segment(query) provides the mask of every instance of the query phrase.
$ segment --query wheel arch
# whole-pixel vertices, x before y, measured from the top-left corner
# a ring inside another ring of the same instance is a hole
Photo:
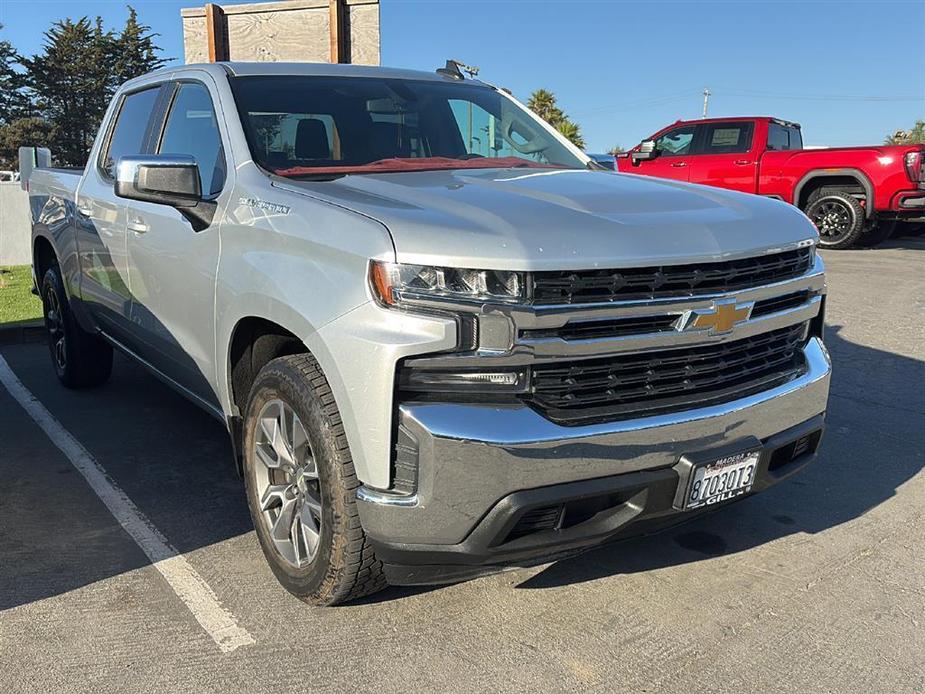
[[[51,240],[43,235],[38,235],[33,239],[32,250],[32,259],[33,273],[36,289],[40,290],[40,285],[45,273],[54,263],[58,263],[57,255]],[[65,282],[65,292],[69,291]]]
[[[862,171],[852,168],[828,168],[808,172],[800,180],[795,187],[793,197],[794,205],[803,211],[812,192],[823,186],[858,185],[863,189],[866,198],[865,215],[869,219],[873,214],[874,190],[872,182]]]

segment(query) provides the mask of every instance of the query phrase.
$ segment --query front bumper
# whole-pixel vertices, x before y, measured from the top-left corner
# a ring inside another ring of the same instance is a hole
[[[358,493],[361,521],[394,583],[429,583],[456,580],[492,571],[506,565],[525,565],[567,555],[613,538],[644,531],[648,525],[690,517],[692,513],[675,511],[673,503],[680,479],[678,465],[682,456],[752,446],[760,442],[763,452],[754,493],[801,468],[813,457],[819,437],[815,435],[812,449],[785,464],[775,465],[775,451],[785,449],[788,444],[821,430],[828,395],[831,361],[821,341],[812,337],[804,349],[808,367],[803,375],[779,387],[729,403],[684,412],[609,423],[572,427],[556,425],[526,406],[431,403],[404,403],[400,409],[400,423],[418,442],[418,488],[414,497],[391,495],[364,487]],[[511,530],[531,509],[595,497],[600,511],[564,530],[549,530],[512,537]]]

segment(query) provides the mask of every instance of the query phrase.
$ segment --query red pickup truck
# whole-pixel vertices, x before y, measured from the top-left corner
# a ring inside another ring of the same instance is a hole
[[[675,122],[659,131],[628,152],[617,155],[617,170],[720,187],[777,198],[797,206],[806,213],[820,231],[820,246],[837,249],[847,248],[857,243],[874,243],[887,236],[896,221],[925,222],[925,145],[869,146],[804,150],[799,124],[768,117],[738,117]]]

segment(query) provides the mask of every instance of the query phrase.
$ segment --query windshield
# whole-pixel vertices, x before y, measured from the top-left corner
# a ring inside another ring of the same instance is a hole
[[[416,80],[298,76],[253,76],[233,79],[235,96],[253,159],[262,167],[277,174],[292,177],[457,168],[486,168],[519,166],[585,168],[585,163],[545,129],[533,114],[494,89],[483,85]]]

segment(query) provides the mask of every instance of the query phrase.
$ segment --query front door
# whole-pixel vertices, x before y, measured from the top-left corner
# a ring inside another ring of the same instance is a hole
[[[197,232],[178,210],[169,206],[132,201],[127,214],[129,267],[133,298],[131,316],[140,356],[177,383],[208,404],[216,405],[217,399],[212,386],[215,381],[215,321],[214,310],[215,282],[219,250],[218,213],[214,225]],[[217,201],[221,210],[220,194],[226,187],[227,161],[210,89],[204,82],[185,81],[172,85],[173,93],[160,139],[155,149],[156,153],[192,155],[198,163],[203,195]]]
[[[658,154],[654,159],[643,161],[628,168],[626,172],[684,181],[689,181],[690,167],[695,141],[696,125],[685,125],[670,129],[655,138],[655,148]]]
[[[757,193],[758,154],[754,149],[754,121],[730,121],[728,122],[713,122],[702,125],[702,133],[696,156],[692,157],[689,182],[720,187],[750,193]]]
[[[127,339],[130,316],[131,295],[126,243],[126,201],[116,197],[113,186],[115,165],[121,156],[143,154],[146,150],[152,117],[160,89],[155,86],[125,95],[118,106],[114,124],[98,158],[88,164],[76,196],[76,223],[79,260],[79,291],[82,302],[100,328],[120,340]]]

